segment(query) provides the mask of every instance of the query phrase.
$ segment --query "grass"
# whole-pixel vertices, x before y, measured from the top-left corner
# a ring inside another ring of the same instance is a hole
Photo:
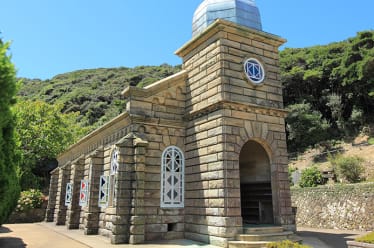
[[[374,232],[370,232],[372,233],[369,233],[363,236],[356,238],[355,241],[365,243],[374,244]]]
[[[312,247],[308,246],[293,242],[289,240],[285,240],[280,242],[275,242],[267,244],[266,248],[310,248]]]
[[[374,145],[374,137],[372,137],[368,139],[368,143],[371,145]]]

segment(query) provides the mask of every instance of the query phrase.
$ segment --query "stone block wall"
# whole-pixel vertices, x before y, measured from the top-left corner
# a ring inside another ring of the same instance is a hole
[[[59,173],[59,168],[55,168],[51,173],[50,184],[49,196],[48,199],[48,203],[46,211],[45,221],[48,222],[53,222],[54,220],[54,216],[56,208],[57,202],[58,187]]]
[[[315,188],[292,189],[292,200],[293,206],[297,207],[297,225],[307,227],[349,230],[370,231],[374,230],[374,183],[366,183],[364,184],[341,185],[331,186],[326,186]]]
[[[113,226],[113,221],[115,218],[116,213],[116,209],[114,205],[114,201],[109,201],[107,207],[102,207],[100,208],[99,219],[99,229],[98,231],[100,235],[105,236],[111,239]],[[103,166],[102,173],[98,176],[100,177],[101,175],[110,176],[110,168],[111,154],[114,148],[114,146],[105,146],[107,147],[104,147],[103,155],[104,153],[103,162]],[[108,198],[111,199],[111,197]],[[111,191],[110,194],[112,193]]]
[[[58,167],[60,168],[56,168],[59,170],[58,175],[57,192],[56,201],[56,205],[54,213],[54,221],[55,221],[57,225],[65,225],[66,219],[66,214],[67,208],[65,205],[66,185],[69,181],[71,164],[66,164],[64,168]]]
[[[205,32],[178,50],[177,54],[183,58],[183,67],[187,73],[186,98],[186,116],[188,120],[186,135],[186,184],[186,222],[185,229],[187,238],[195,239],[223,246],[241,230],[242,224],[240,200],[240,185],[239,158],[240,150],[247,141],[254,140],[264,146],[268,153],[271,161],[272,185],[275,224],[281,224],[287,229],[294,229],[294,216],[292,212],[288,179],[286,140],[284,121],[286,113],[283,109],[282,88],[280,81],[278,65],[278,47],[285,41],[278,37],[246,29],[242,29],[236,25],[226,21],[218,20]],[[256,58],[264,64],[267,75],[263,85],[252,85],[246,78],[243,71],[243,64],[245,60],[252,57]]]
[[[148,145],[145,156],[145,163],[144,200],[145,232],[145,240],[176,239],[180,239],[184,238],[184,213],[185,209],[168,209],[160,207],[161,167],[161,160],[162,152],[169,146],[176,146],[182,150],[185,156],[184,136],[185,134],[183,124],[179,123],[179,127],[163,126],[144,125],[144,132]]]
[[[85,234],[89,235],[98,234],[99,222],[99,217],[100,209],[98,205],[99,199],[99,190],[100,176],[103,170],[103,155],[102,148],[86,156],[85,161],[85,166],[84,175],[83,179],[87,179],[89,182],[89,192],[87,205],[82,207],[80,215],[80,229],[83,229]]]
[[[66,224],[69,230],[70,229],[78,229],[79,227],[79,223],[81,208],[79,205],[80,189],[80,183],[82,178],[83,180],[84,170],[84,157],[82,157],[72,162],[71,169],[70,177],[70,181],[73,185],[72,201],[71,203],[67,208],[67,218]]]

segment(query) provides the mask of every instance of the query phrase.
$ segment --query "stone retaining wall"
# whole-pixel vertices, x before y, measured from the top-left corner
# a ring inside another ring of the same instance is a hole
[[[298,226],[333,229],[351,230],[370,231],[374,230],[374,183],[366,183],[364,184],[356,184],[344,185],[326,186],[315,188],[292,189],[292,200],[293,206],[297,207],[297,216],[296,221]]]

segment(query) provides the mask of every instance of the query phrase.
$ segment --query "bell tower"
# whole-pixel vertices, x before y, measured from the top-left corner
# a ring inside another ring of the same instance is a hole
[[[287,230],[295,230],[295,217],[292,212],[290,190],[288,179],[288,166],[285,127],[285,118],[287,113],[283,108],[282,86],[280,80],[278,47],[287,41],[278,36],[263,32],[258,8],[253,0],[204,0],[196,10],[193,20],[193,38],[175,53],[183,59],[183,67],[187,75],[186,83],[187,93],[185,119],[187,123],[185,143],[186,161],[185,210],[185,237],[227,247],[227,242],[234,239],[248,225],[267,224],[281,226]]]

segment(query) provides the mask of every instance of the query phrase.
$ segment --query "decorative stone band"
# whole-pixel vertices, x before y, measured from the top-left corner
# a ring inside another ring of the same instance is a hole
[[[271,116],[285,118],[288,114],[290,112],[284,109],[273,108],[255,105],[253,104],[246,104],[236,103],[229,101],[221,101],[223,102],[216,103],[208,106],[204,108],[197,111],[191,112],[190,113],[185,115],[185,119],[188,120],[192,120],[199,117],[207,114],[217,110],[224,109],[235,110],[253,113]]]

